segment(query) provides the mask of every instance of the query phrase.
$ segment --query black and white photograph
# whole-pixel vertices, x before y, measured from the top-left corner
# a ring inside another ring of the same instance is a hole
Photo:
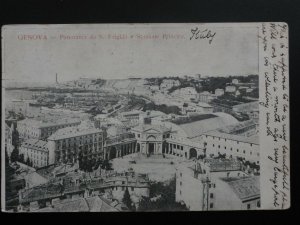
[[[26,213],[53,212],[139,212],[162,211],[199,211],[285,209],[290,207],[289,176],[289,158],[288,43],[287,39],[288,29],[286,23],[237,23],[175,24],[81,24],[49,25],[10,25],[2,27],[2,152],[2,187],[5,191],[2,195],[2,211]]]

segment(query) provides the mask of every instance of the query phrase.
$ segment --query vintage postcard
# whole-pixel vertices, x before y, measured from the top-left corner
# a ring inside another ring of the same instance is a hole
[[[2,177],[2,212],[70,212],[193,211],[285,209],[290,208],[289,77],[288,40],[288,25],[283,22],[268,23],[229,23],[135,24],[12,25],[2,26]]]

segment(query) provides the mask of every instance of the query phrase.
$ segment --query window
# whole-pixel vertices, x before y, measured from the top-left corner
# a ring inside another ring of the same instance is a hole
[[[210,198],[213,198],[214,194],[213,196],[213,193],[210,193]]]
[[[210,203],[210,208],[213,208],[213,203]]]
[[[180,189],[180,191],[180,196],[182,193]]]
[[[183,150],[183,146],[181,146],[181,150]]]
[[[220,148],[220,145],[218,145],[218,148]]]
[[[215,146],[213,143],[213,148]]]
[[[209,188],[211,188],[211,184],[209,184]]]
[[[245,154],[245,150],[243,150],[244,155]]]
[[[260,201],[257,202],[257,207],[260,207]]]
[[[247,208],[248,210],[252,207],[251,206],[250,204],[247,204]]]
[[[237,152],[239,152],[239,149],[237,149]]]
[[[180,177],[182,177],[182,173],[180,173]]]
[[[182,186],[182,182],[180,180],[180,186]]]
[[[216,188],[216,184],[213,184],[213,187]]]
[[[134,187],[131,187],[131,191],[134,191]]]
[[[122,187],[122,191],[126,190],[125,189],[125,187]]]

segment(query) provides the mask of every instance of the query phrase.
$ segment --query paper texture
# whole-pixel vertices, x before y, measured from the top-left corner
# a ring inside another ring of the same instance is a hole
[[[268,23],[143,24],[84,24],[62,25],[8,25],[2,27],[2,116],[2,181],[2,212],[89,212],[152,211],[201,211],[234,210],[288,209],[290,204],[289,83],[288,40],[288,24],[281,22]]]

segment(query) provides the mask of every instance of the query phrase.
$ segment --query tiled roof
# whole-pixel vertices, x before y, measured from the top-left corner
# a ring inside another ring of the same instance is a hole
[[[219,129],[230,124],[236,120],[230,121],[225,118],[217,116],[213,116],[207,118],[194,121],[193,121],[186,123],[177,124],[185,133],[188,138],[194,138],[199,136],[209,131],[211,131]]]
[[[231,134],[224,133],[217,131],[212,131],[204,133],[204,135],[207,135],[215,137],[220,137],[220,138],[232,140],[247,143],[259,145],[259,137],[256,135],[249,137],[242,136]]]
[[[253,120],[249,120],[241,122],[240,122],[236,124],[229,125],[219,130],[226,133],[231,133],[237,130],[238,130],[251,126],[256,125],[256,122]]]
[[[204,162],[209,164],[210,170],[212,172],[229,171],[236,171],[241,169],[241,165],[237,160],[231,159],[205,159]]]
[[[22,143],[22,147],[29,148],[33,149],[47,152],[48,150],[47,145],[47,141],[45,141],[37,139],[28,139]]]
[[[59,202],[55,204],[51,207],[42,208],[35,211],[36,212],[110,212],[119,211],[119,210],[109,204],[109,201],[99,196],[94,196],[92,197],[72,199],[66,199]]]
[[[134,115],[143,113],[143,111],[135,110],[131,111],[129,111],[121,113],[121,115],[126,116],[130,115]]]
[[[260,196],[260,187],[259,176],[252,176],[250,177],[245,177],[225,178],[221,178],[222,180],[228,184],[233,191],[238,197],[242,201],[243,201],[254,198],[259,198]]]
[[[102,130],[94,128],[82,128],[78,126],[76,127],[68,127],[61,129],[60,129],[54,133],[49,137],[48,136],[48,140],[59,140],[74,137],[86,135],[95,133],[99,133],[103,131]]]

